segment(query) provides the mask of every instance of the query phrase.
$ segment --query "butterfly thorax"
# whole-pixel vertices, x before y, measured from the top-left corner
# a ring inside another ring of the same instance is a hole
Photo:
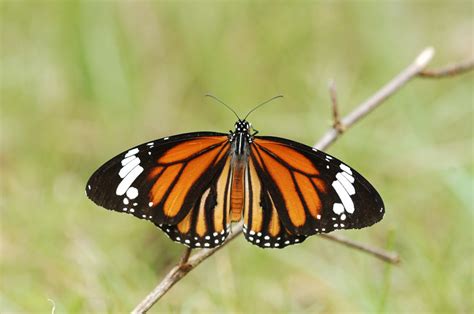
[[[231,221],[240,221],[242,217],[242,212],[244,204],[244,176],[247,165],[248,158],[250,150],[249,150],[253,137],[250,132],[251,127],[250,123],[244,120],[240,120],[235,123],[235,131],[229,133],[229,140],[231,143],[231,164],[232,168],[231,207]]]

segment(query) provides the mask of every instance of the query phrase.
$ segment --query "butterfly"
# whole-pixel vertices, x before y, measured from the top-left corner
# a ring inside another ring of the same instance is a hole
[[[204,132],[189,133],[166,137],[145,143],[127,150],[108,161],[97,170],[87,182],[86,195],[97,204],[107,209],[130,214],[151,221],[168,235],[172,240],[193,248],[212,248],[221,245],[230,233],[232,223],[243,221],[243,233],[249,242],[262,248],[281,248],[303,241],[309,236],[341,229],[358,229],[370,226],[382,219],[385,211],[383,202],[379,194],[369,182],[356,171],[338,159],[314,148],[288,139],[268,136],[257,136],[257,132],[247,120],[248,114],[243,120],[238,117],[234,130],[228,133]]]

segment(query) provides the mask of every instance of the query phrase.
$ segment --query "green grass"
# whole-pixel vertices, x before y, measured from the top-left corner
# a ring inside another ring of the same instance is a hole
[[[1,271],[0,312],[50,312],[48,298],[55,301],[58,312],[125,312],[131,310],[177,260],[184,247],[171,242],[150,223],[98,208],[84,196],[85,182],[97,167],[120,151],[151,139],[194,130],[228,131],[235,119],[228,110],[202,95],[211,91],[242,113],[263,100],[280,93],[286,96],[252,114],[251,121],[261,134],[283,136],[312,145],[330,125],[330,103],[327,90],[328,79],[336,79],[342,113],[346,113],[406,66],[425,46],[432,45],[437,51],[432,67],[473,57],[473,4],[467,1],[441,2],[209,2],[24,2],[4,1],[0,4],[1,146],[0,162],[1,212]],[[404,262],[394,268],[363,254],[315,237],[286,250],[260,250],[239,238],[186,277],[167,294],[152,312],[294,312],[323,313],[356,312],[474,312],[473,297],[473,73],[449,79],[413,81],[338,141],[329,151],[363,173],[379,189],[388,210],[384,220],[370,229],[340,233],[357,240],[398,251]]]

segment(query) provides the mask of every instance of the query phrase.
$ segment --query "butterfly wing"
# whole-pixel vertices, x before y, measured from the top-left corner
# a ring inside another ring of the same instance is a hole
[[[178,135],[157,140],[140,145],[118,155],[99,168],[87,182],[86,195],[97,204],[108,209],[131,214],[139,218],[150,220],[160,227],[174,240],[193,247],[221,244],[222,240],[215,243],[215,239],[221,239],[226,236],[228,227],[225,198],[230,172],[229,143],[227,134],[207,132],[199,132]]]
[[[275,204],[274,196],[270,192],[271,183],[264,170],[251,156],[245,176],[245,193],[246,195],[244,207],[244,220],[243,231],[247,240],[253,244],[265,248],[281,248],[296,243],[304,241],[307,236],[290,232],[283,224]]]
[[[253,193],[253,202],[247,201],[244,222],[246,237],[250,242],[265,247],[280,247],[302,241],[306,236],[340,229],[357,229],[369,226],[381,220],[384,214],[384,205],[380,196],[370,183],[356,171],[334,157],[300,143],[277,137],[255,137],[251,147],[246,183],[249,187],[246,192]],[[256,242],[255,235],[261,234],[260,241]]]

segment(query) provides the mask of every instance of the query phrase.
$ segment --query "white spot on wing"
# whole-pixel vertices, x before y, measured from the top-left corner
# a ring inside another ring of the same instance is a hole
[[[129,197],[131,199],[135,199],[138,195],[138,191],[135,187],[131,187],[127,190],[126,194],[128,198]],[[132,204],[135,206],[138,204],[136,203]]]
[[[338,215],[339,215],[344,212],[344,206],[340,203],[334,203],[333,206],[333,212]]]
[[[346,177],[350,183],[354,183],[355,180],[353,176],[352,176],[346,172],[341,172],[344,177]]]
[[[125,193],[130,187],[138,176],[143,172],[144,168],[140,166],[137,166],[124,177],[118,186],[116,190],[116,195],[120,196],[125,194]]]
[[[124,166],[134,159],[136,158],[138,158],[134,155],[127,157],[122,160],[121,162],[122,166]]]
[[[344,207],[347,212],[352,213],[354,212],[354,204],[351,198],[347,192],[339,181],[333,181],[332,186],[335,190],[341,200]]]
[[[336,178],[343,186],[349,194],[350,195],[354,195],[355,193],[355,189],[353,185],[348,180],[341,172],[339,173],[337,173]]]
[[[125,157],[127,157],[137,154],[139,151],[139,149],[137,148],[135,148],[130,150],[126,153]]]
[[[346,165],[341,163],[340,167],[343,171],[347,172],[347,173],[352,175],[352,172],[350,168]]]
[[[123,166],[119,172],[119,174],[120,178],[124,178],[127,174],[137,166],[140,164],[140,159],[135,156],[132,156],[133,159],[132,159]]]

